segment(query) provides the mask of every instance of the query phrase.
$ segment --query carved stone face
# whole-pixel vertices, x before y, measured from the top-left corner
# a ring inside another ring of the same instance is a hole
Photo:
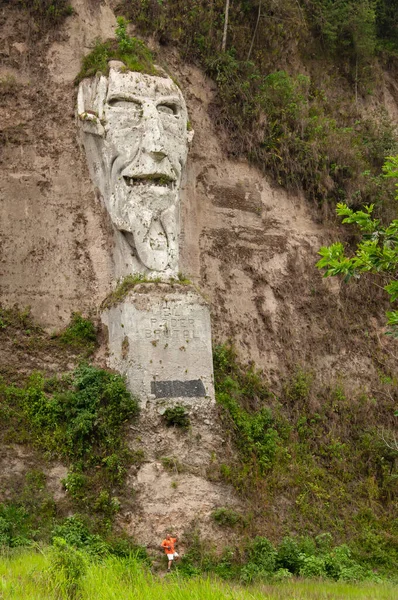
[[[79,88],[78,111],[84,134],[84,141],[91,173],[102,195],[114,225],[124,236],[128,243],[124,246],[150,271],[176,273],[178,261],[179,207],[179,191],[182,173],[187,158],[188,142],[186,105],[180,90],[170,78],[145,75],[134,72],[124,72],[120,66],[111,67],[108,78],[102,77],[83,81]]]

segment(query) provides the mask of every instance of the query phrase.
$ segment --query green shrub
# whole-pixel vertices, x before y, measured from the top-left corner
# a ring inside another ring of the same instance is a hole
[[[145,548],[136,545],[131,537],[124,533],[120,533],[116,534],[108,531],[105,537],[93,532],[94,523],[91,515],[85,516],[76,514],[65,519],[53,529],[51,536],[52,540],[61,538],[65,540],[68,546],[75,548],[94,558],[103,558],[109,555],[124,557],[134,556],[136,559],[148,562],[148,557]]]
[[[0,394],[8,411],[8,417],[3,413],[3,418],[14,418],[17,431],[23,429],[25,437],[49,456],[69,460],[71,467],[64,483],[70,497],[86,508],[95,504],[97,510],[110,518],[117,510],[116,501],[109,493],[109,489],[122,485],[126,474],[126,467],[134,458],[123,441],[124,424],[138,414],[138,402],[128,391],[124,380],[121,376],[87,364],[81,364],[72,375],[59,379],[46,380],[41,373],[33,373],[22,388],[0,384]]]
[[[398,552],[397,531],[396,520],[387,532],[382,530],[377,522],[372,527],[368,525],[362,525],[360,532],[356,539],[351,541],[350,546],[354,560],[363,566],[368,568],[375,569],[380,573],[390,573],[397,570],[398,558]]]
[[[327,576],[325,560],[324,556],[316,556],[314,555],[306,556],[305,555],[301,557],[301,566],[299,572],[300,576],[308,578],[323,577]]]
[[[252,583],[261,578],[265,576],[270,575],[270,573],[264,574],[259,566],[253,563],[249,562],[241,568],[240,575],[240,580],[245,583],[248,584]]]
[[[76,598],[81,581],[87,570],[87,561],[85,555],[80,551],[73,547],[68,545],[64,538],[54,537],[50,560],[50,576],[55,589],[65,591],[67,598]]]
[[[313,375],[311,373],[307,372],[300,368],[298,368],[292,378],[288,383],[285,388],[285,393],[288,400],[294,403],[302,404],[308,400],[311,391],[313,379]]]
[[[293,575],[289,570],[284,568],[280,568],[274,573],[273,577],[273,581],[282,582],[292,578],[294,576]]]
[[[22,546],[30,546],[39,541],[48,543],[50,541],[55,548],[72,548],[80,551],[91,558],[104,558],[109,555],[124,557],[134,556],[138,560],[148,562],[148,557],[144,548],[136,545],[132,538],[125,533],[117,534],[107,531],[106,536],[95,533],[96,525],[91,513],[87,517],[77,514],[67,518],[55,525],[55,511],[51,514],[43,511],[44,503],[30,497],[30,504],[25,500],[27,489],[21,495],[8,503],[0,504],[0,548],[14,548]],[[104,496],[100,501],[104,502]]]
[[[215,346],[213,353],[215,380],[216,400],[225,410],[232,423],[235,434],[236,443],[239,449],[242,462],[251,465],[251,474],[247,473],[248,477],[262,476],[273,467],[277,459],[282,460],[287,457],[282,441],[287,434],[286,424],[276,419],[268,406],[264,406],[264,402],[270,398],[270,393],[260,374],[255,371],[253,365],[245,370],[238,365],[235,352],[230,345]]]
[[[41,471],[33,470],[26,473],[23,488],[19,487],[11,493],[11,498],[0,505],[0,546],[10,547],[27,546],[31,545],[33,541],[40,539],[47,540],[56,514],[56,507],[53,499],[46,489],[46,477]]]
[[[257,536],[251,543],[248,550],[248,563],[257,567],[262,573],[271,573],[275,570],[277,553],[271,542],[266,537]]]
[[[30,525],[27,511],[21,506],[17,506],[14,504],[0,504],[0,547],[4,546],[13,548],[14,547],[29,545],[31,544],[30,533]]]
[[[116,41],[111,40],[104,42],[97,40],[92,50],[83,60],[81,69],[76,79],[76,83],[80,82],[83,78],[94,76],[98,72],[104,74],[108,74],[108,61],[113,59],[122,61],[128,70],[147,73],[155,76],[157,73],[153,63],[153,55],[141,40],[134,37],[130,37],[127,33],[127,26],[128,22],[122,17],[118,17],[117,21],[118,25],[116,29]]]
[[[25,414],[36,433],[36,438],[39,444],[44,444],[45,448],[59,455],[74,459],[86,458],[90,461],[108,449],[120,445],[120,436],[119,429],[126,420],[136,415],[138,410],[137,402],[127,390],[122,377],[89,365],[82,365],[75,370],[71,384],[62,391],[49,396],[44,391],[45,380],[39,373],[31,376],[25,389],[22,393],[22,404]],[[114,432],[114,439],[109,437],[110,431]]]
[[[242,522],[242,517],[236,512],[230,508],[221,507],[213,511],[211,515],[215,522],[222,526],[233,527]]]
[[[361,565],[355,558],[350,548],[345,544],[332,548],[330,534],[321,535],[314,539],[307,536],[295,538],[287,537],[282,540],[277,550],[267,538],[258,536],[253,539],[242,539],[238,549],[225,548],[221,556],[215,555],[200,538],[196,533],[187,539],[187,550],[178,569],[184,576],[194,576],[205,573],[214,573],[224,579],[239,579],[247,584],[256,581],[283,581],[289,579],[294,575],[309,578],[317,578],[332,579],[336,581],[379,581],[383,578],[371,571],[368,566]],[[390,573],[394,572],[393,568]]]
[[[87,482],[87,477],[81,473],[75,472],[69,472],[66,478],[62,480],[62,484],[68,493],[71,497],[77,500],[82,498],[84,494],[85,489]]]
[[[50,25],[58,25],[63,21],[65,17],[72,15],[74,12],[73,8],[68,0],[19,0],[22,5],[27,9],[35,20],[42,24],[43,23]]]
[[[117,498],[111,496],[110,492],[106,490],[101,490],[98,496],[95,500],[92,506],[94,511],[99,512],[108,517],[113,517],[120,509],[120,503]]]
[[[328,532],[316,536],[315,541],[317,548],[318,552],[322,554],[327,553],[330,551],[332,544],[333,539],[331,534]]]
[[[163,418],[165,422],[168,427],[177,427],[183,429],[189,428],[190,424],[190,420],[189,415],[184,407],[180,405],[175,405],[177,406],[167,408],[163,414]]]
[[[75,347],[87,347],[91,350],[93,349],[97,334],[96,329],[92,321],[85,319],[80,313],[74,312],[72,316],[70,325],[58,336],[61,343]]]
[[[295,575],[298,575],[300,570],[302,552],[298,542],[295,538],[289,537],[284,537],[278,547],[276,561],[276,567],[280,569],[286,569]]]
[[[328,555],[325,560],[325,570],[328,576],[333,579],[343,581],[361,581],[370,576],[371,578],[371,572],[366,570],[360,565],[352,559],[352,553],[350,549],[347,545],[342,545],[333,549]]]
[[[109,545],[100,535],[91,533],[82,517],[78,515],[74,515],[67,518],[60,524],[55,527],[51,535],[52,540],[59,539],[63,539],[69,547],[73,547],[80,550],[83,550],[90,555],[95,556],[106,556],[110,551]]]
[[[127,447],[124,452],[115,452],[106,456],[102,460],[102,464],[104,465],[109,478],[114,484],[119,485],[124,481],[126,473],[126,464],[132,459],[136,464],[143,460],[138,450],[135,454],[129,452]]]
[[[89,54],[88,54],[83,58],[81,70],[76,80],[79,81],[85,77],[95,76],[97,72],[105,74],[108,72],[108,61],[112,51],[112,42],[102,42],[98,39],[96,39],[93,47]]]

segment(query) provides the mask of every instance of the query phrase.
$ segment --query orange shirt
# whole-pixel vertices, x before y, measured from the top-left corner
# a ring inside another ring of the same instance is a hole
[[[161,546],[165,549],[165,553],[168,554],[174,554],[175,550],[174,546],[177,540],[177,538],[172,538],[168,539],[165,539],[162,541]]]

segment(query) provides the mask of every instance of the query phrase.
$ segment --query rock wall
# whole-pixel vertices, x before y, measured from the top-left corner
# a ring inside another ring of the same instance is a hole
[[[385,322],[384,311],[389,309],[383,293],[368,281],[352,282],[348,285],[336,280],[324,279],[315,267],[318,249],[343,235],[335,224],[321,221],[318,207],[309,205],[302,195],[289,194],[271,183],[263,174],[243,160],[237,161],[228,158],[228,138],[217,130],[208,114],[214,109],[215,86],[195,66],[183,65],[175,58],[173,65],[184,88],[191,120],[195,131],[190,157],[184,196],[182,247],[183,270],[200,286],[211,304],[213,336],[216,342],[232,339],[242,359],[256,362],[277,388],[283,377],[300,367],[311,370],[322,380],[342,378],[348,386],[368,385],[377,374],[381,354],[388,361],[388,354],[397,343],[383,335]],[[383,97],[393,119],[393,97],[386,87]]]
[[[195,67],[184,64],[169,50],[165,59],[180,83],[187,101],[189,117],[195,132],[189,156],[182,197],[181,270],[203,290],[211,305],[213,334],[217,341],[233,339],[243,360],[254,360],[274,382],[296,365],[305,364],[317,371],[371,377],[375,372],[369,352],[369,340],[381,347],[394,342],[379,338],[384,324],[384,299],[365,284],[341,286],[339,282],[323,280],[314,267],[319,247],[338,234],[319,223],[316,209],[308,205],[302,196],[289,194],[271,184],[264,175],[244,161],[229,160],[227,135],[216,131],[209,114],[215,94],[214,85]],[[2,132],[0,179],[2,266],[2,303],[30,305],[35,317],[48,328],[58,327],[67,321],[72,311],[95,312],[112,285],[111,225],[90,180],[84,154],[78,144],[75,118],[76,88],[73,81],[80,68],[80,61],[98,35],[103,38],[114,35],[115,19],[110,2],[74,1],[75,14],[67,19],[58,33],[51,32],[40,38],[22,12],[9,5],[1,9],[1,51],[3,59],[0,78],[15,77],[14,89],[0,93]],[[395,114],[391,83],[386,87],[385,100],[391,116]],[[370,323],[361,313],[365,301],[371,316]]]
[[[0,70],[0,112],[1,132],[0,155],[0,181],[1,299],[5,305],[31,306],[34,317],[44,326],[55,328],[68,322],[72,311],[88,312],[95,309],[109,290],[111,266],[111,238],[108,222],[91,184],[84,154],[77,143],[75,116],[76,88],[72,82],[78,71],[82,55],[97,35],[111,36],[115,18],[106,5],[95,8],[93,3],[77,2],[76,7],[77,14],[68,20],[60,32],[37,32],[26,14],[13,4],[0,7],[0,51],[2,60]]]
[[[383,294],[365,282],[346,285],[322,279],[315,267],[318,248],[338,235],[331,225],[321,224],[316,208],[309,206],[300,194],[292,195],[271,184],[265,175],[242,160],[228,159],[228,137],[217,130],[210,116],[216,88],[196,67],[185,64],[169,49],[165,58],[181,85],[195,133],[182,189],[182,225],[180,255],[182,272],[198,286],[211,306],[213,336],[217,342],[232,339],[243,361],[254,361],[276,387],[300,364],[325,379],[338,377],[350,385],[370,386],[382,363],[392,360],[397,342],[383,335],[386,303]],[[73,82],[79,70],[82,56],[88,52],[95,38],[112,36],[116,22],[110,1],[72,0],[76,13],[67,19],[58,32],[50,31],[43,35],[36,31],[24,13],[10,2],[0,7],[0,119],[1,301],[5,305],[31,306],[34,317],[49,330],[66,324],[73,310],[98,315],[100,305],[114,284],[112,258],[113,233],[109,218],[89,177],[85,155],[78,143],[75,109],[77,90]],[[215,506],[240,505],[229,486],[207,480],[213,453],[226,453],[215,406],[205,414],[192,410],[192,430],[185,438],[175,431],[166,431],[155,409],[130,430],[129,446],[133,449],[145,449],[145,465],[131,470],[119,522],[145,543],[154,543],[166,527],[184,528],[196,523],[211,536],[219,535],[211,526],[210,514]],[[386,95],[391,116],[398,113],[393,95]]]

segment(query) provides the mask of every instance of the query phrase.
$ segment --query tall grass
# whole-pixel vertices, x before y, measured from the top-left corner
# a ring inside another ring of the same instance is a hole
[[[99,561],[88,561],[86,573],[72,590],[63,584],[61,574],[57,575],[52,569],[51,552],[46,551],[38,553],[24,550],[0,557],[0,597],[4,600],[68,600],[72,598],[84,600],[167,600],[247,600],[337,600],[341,599],[358,600],[390,600],[398,596],[398,589],[388,585],[356,585],[315,581],[303,581],[297,580],[281,583],[243,587],[226,583],[216,579],[199,577],[191,579],[184,579],[175,574],[163,577],[154,575],[133,558],[127,559],[112,557]]]

